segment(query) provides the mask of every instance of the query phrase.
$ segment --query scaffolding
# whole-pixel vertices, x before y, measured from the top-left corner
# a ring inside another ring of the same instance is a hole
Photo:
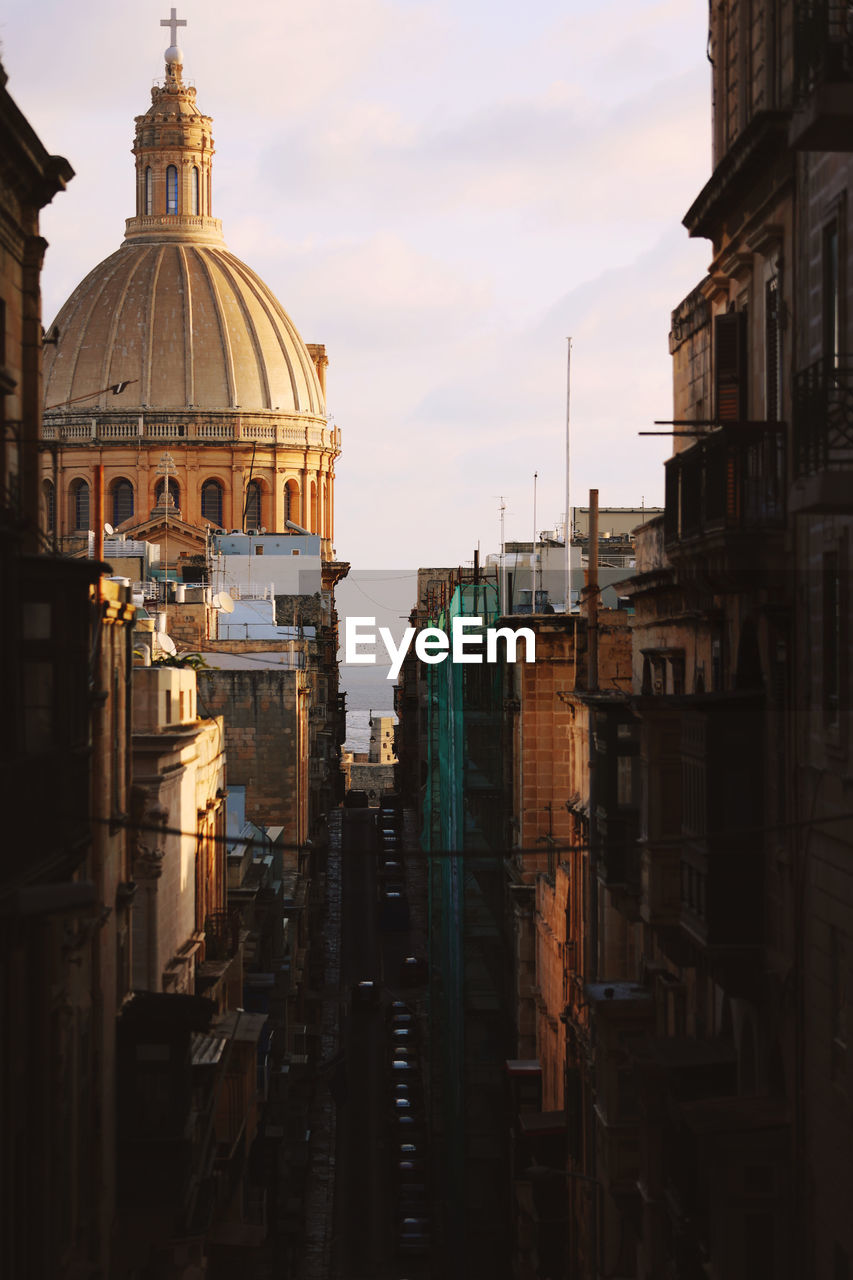
[[[445,1229],[450,1277],[488,1274],[497,1278],[507,1275],[509,1222],[503,1061],[508,1055],[509,1024],[502,943],[504,811],[502,743],[502,663],[441,661],[427,666],[428,724],[423,846],[429,857],[431,971],[433,978],[430,1006],[434,1114],[446,1209]],[[498,588],[475,571],[428,587],[429,624],[451,635],[454,618],[480,618],[484,632],[499,616]]]

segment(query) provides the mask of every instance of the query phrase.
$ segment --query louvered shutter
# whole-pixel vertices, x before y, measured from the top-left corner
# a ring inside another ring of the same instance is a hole
[[[746,312],[731,312],[715,317],[716,403],[717,419],[721,421],[736,421],[746,419]]]

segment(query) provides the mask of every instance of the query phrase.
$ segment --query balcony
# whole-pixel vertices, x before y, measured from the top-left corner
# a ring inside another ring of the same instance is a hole
[[[784,527],[786,471],[784,425],[779,423],[732,423],[719,426],[667,461],[664,530],[664,547],[673,563],[700,558],[713,571],[753,572],[766,564],[766,541],[755,535],[772,534]]]
[[[710,954],[732,958],[736,974],[743,947],[755,947],[762,941],[763,919],[763,700],[760,694],[742,693],[694,698],[682,721],[683,805],[681,859],[681,927]]]
[[[849,489],[853,463],[853,354],[819,360],[795,376],[793,391],[793,439],[795,484],[790,499],[792,510],[846,510],[849,503]]]
[[[789,134],[791,146],[799,150],[853,151],[853,17],[847,4],[831,3],[827,0],[804,0],[797,7],[794,44],[795,57],[794,110]]]

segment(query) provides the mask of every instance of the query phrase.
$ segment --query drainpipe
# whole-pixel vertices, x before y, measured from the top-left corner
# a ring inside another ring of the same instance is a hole
[[[104,554],[104,469],[103,464],[96,464],[94,471],[94,537],[93,555],[96,563],[103,562]]]

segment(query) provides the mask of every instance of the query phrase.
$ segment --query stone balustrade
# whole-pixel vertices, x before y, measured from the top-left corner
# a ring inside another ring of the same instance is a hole
[[[95,417],[62,423],[44,422],[40,439],[70,445],[88,445],[126,441],[221,442],[225,443],[252,442],[277,446],[331,450],[337,453],[340,449],[340,430],[329,422],[322,426],[316,419],[303,423],[274,423],[251,420],[214,422],[206,421],[141,421],[135,417],[120,421],[111,420],[103,421]]]

